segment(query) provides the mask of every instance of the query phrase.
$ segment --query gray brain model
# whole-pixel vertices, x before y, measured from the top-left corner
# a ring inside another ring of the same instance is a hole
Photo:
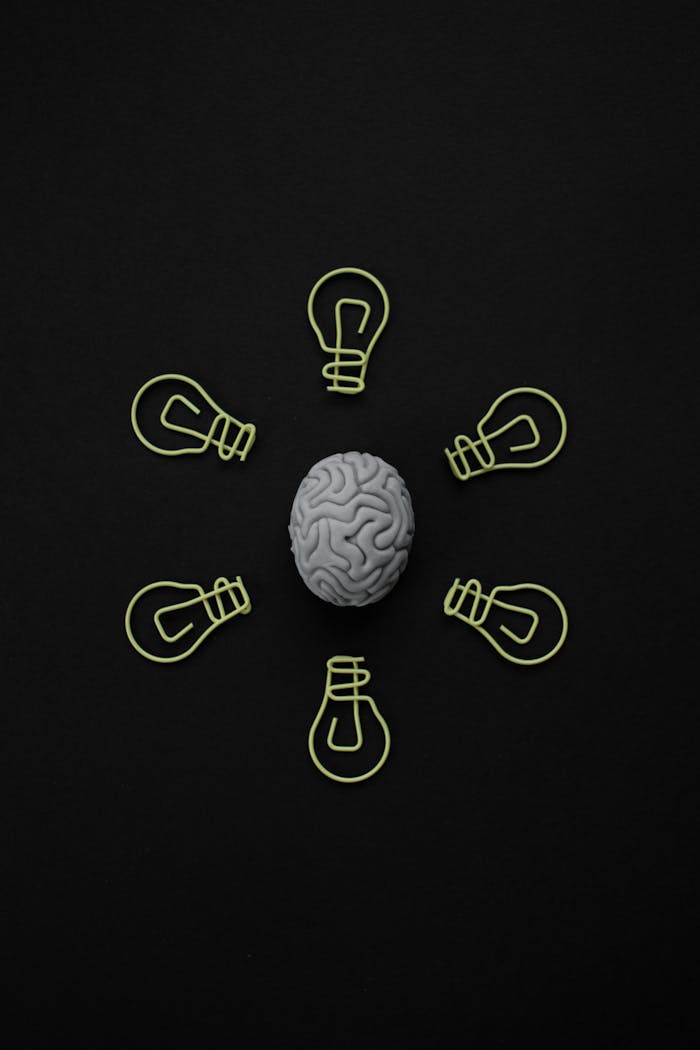
[[[393,466],[370,453],[348,452],[334,454],[316,463],[301,483],[293,503],[289,528],[293,552],[298,570],[307,587],[320,598],[340,606],[363,606],[380,600],[392,589],[406,565],[414,534],[414,518],[410,496],[403,480]]]

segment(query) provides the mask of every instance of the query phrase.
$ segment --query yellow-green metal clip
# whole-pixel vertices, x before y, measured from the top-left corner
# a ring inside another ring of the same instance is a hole
[[[521,665],[532,665],[545,662],[557,653],[564,643],[568,630],[568,618],[564,605],[556,594],[544,586],[530,583],[496,587],[485,597],[479,580],[472,578],[464,584],[456,577],[445,598],[443,608],[446,615],[458,618],[481,633],[506,660]],[[517,647],[530,645],[540,625],[540,615],[527,605],[516,604],[503,600],[501,595],[527,591],[543,593],[555,606],[561,621],[558,639],[545,653],[526,659],[517,655]],[[518,632],[499,621],[499,610],[508,613],[522,626]],[[501,644],[501,636],[507,640]],[[499,632],[496,637],[491,631]]]
[[[495,470],[504,469],[530,469],[544,465],[554,458],[563,446],[567,432],[566,416],[559,402],[545,391],[530,387],[518,387],[507,391],[495,400],[486,414],[478,423],[476,428],[478,437],[474,439],[462,434],[456,436],[453,449],[444,448],[453,475],[461,481]],[[516,414],[502,425],[492,426],[490,422],[494,414],[505,401],[517,395],[530,395],[546,402],[554,408],[560,425],[560,432],[555,446],[535,461],[517,458],[519,454],[525,453],[539,448],[541,443],[540,431],[533,416],[528,413]],[[526,440],[519,440],[505,449],[498,458],[492,446],[493,441],[521,423],[526,423],[530,432]]]
[[[184,659],[193,653],[216,628],[240,614],[248,614],[251,608],[251,601],[240,577],[230,581],[222,576],[215,580],[212,589],[206,592],[199,584],[189,584],[171,581],[161,581],[147,585],[137,592],[129,603],[125,616],[125,629],[130,642],[143,657],[158,663],[173,663]],[[164,602],[153,615],[153,623],[162,641],[174,647],[173,655],[161,656],[148,651],[135,637],[132,626],[132,616],[139,602],[145,595],[161,589]],[[199,614],[199,622],[197,630],[192,619],[180,626],[183,611]],[[172,602],[172,590],[183,592],[190,596],[178,601]],[[167,622],[172,619],[177,629],[168,629]],[[185,640],[186,649],[179,644]]]
[[[309,752],[315,765],[325,776],[342,783],[356,783],[367,779],[373,775],[385,764],[390,748],[390,735],[388,727],[371,696],[361,694],[360,689],[370,682],[370,672],[359,665],[364,662],[364,657],[339,656],[328,659],[325,690],[322,702],[309,732],[308,741]],[[326,740],[328,748],[336,752],[360,752],[364,743],[360,711],[360,703],[367,707],[378,721],[384,735],[384,746],[382,755],[372,768],[362,774],[354,776],[343,776],[329,770],[320,760],[316,751],[316,731],[329,703],[352,703],[356,739],[354,743],[347,745],[336,744],[334,740],[338,718],[333,716]]]
[[[252,423],[243,423],[223,410],[210,396],[199,383],[188,377],[180,374],[165,374],[154,377],[141,387],[134,398],[131,408],[131,422],[137,437],[150,450],[163,456],[174,456],[203,453],[211,446],[216,447],[220,458],[225,461],[237,457],[241,462],[245,460],[255,440],[256,428]],[[170,395],[165,402],[160,414],[160,423],[166,429],[198,440],[198,445],[187,444],[175,449],[166,449],[155,445],[144,436],[138,418],[139,405],[144,394],[157,384],[168,383],[171,387],[174,382],[181,388]],[[195,416],[201,416],[206,426],[200,428],[175,422],[172,417],[174,406],[183,406]]]
[[[367,271],[352,267],[343,267],[328,272],[316,282],[309,296],[307,306],[308,317],[322,350],[332,355],[334,359],[322,368],[322,376],[330,382],[327,391],[345,394],[358,394],[365,389],[365,377],[370,356],[375,345],[388,320],[389,312],[389,300],[385,288],[377,278]],[[379,291],[383,306],[382,317],[376,318],[369,301],[363,298],[340,298],[336,301],[334,310],[335,336],[334,345],[328,345],[315,313],[315,302],[318,291],[330,280],[340,275],[356,275],[368,282]],[[348,306],[359,307],[364,311],[357,329],[357,335],[364,335],[371,316],[372,322],[368,330],[370,337],[365,349],[355,348],[346,344],[356,337],[343,330],[343,309]]]

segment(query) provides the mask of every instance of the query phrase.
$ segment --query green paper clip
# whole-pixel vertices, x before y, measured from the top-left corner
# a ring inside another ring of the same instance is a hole
[[[389,316],[389,300],[386,290],[378,279],[367,271],[352,267],[344,267],[332,270],[319,279],[312,289],[308,299],[307,309],[309,320],[323,351],[333,355],[333,361],[326,364],[322,370],[323,377],[332,382],[326,390],[344,394],[358,394],[365,389],[365,377],[370,356],[379,336],[385,327]],[[373,309],[367,299],[353,298],[341,298],[337,300],[334,309],[335,331],[335,345],[328,346],[314,312],[314,304],[318,291],[326,282],[339,275],[356,275],[371,283],[380,293],[383,305],[383,313],[365,350],[342,345],[349,338],[343,332],[342,311],[345,306],[359,306],[363,311],[363,316],[357,330],[358,335],[363,335]]]
[[[532,665],[542,663],[554,656],[562,646],[568,631],[568,618],[564,605],[555,593],[546,587],[536,584],[526,583],[508,586],[496,586],[486,598],[482,592],[482,584],[476,579],[470,579],[464,584],[456,577],[445,598],[443,608],[446,616],[454,616],[478,630],[507,661],[522,665]],[[554,604],[561,618],[561,630],[557,641],[545,654],[525,660],[504,648],[485,626],[488,617],[492,610],[502,610],[523,618],[525,622],[522,633],[516,633],[501,622],[494,629],[500,632],[516,646],[528,645],[533,639],[540,623],[539,614],[529,607],[504,601],[497,596],[519,591],[535,591],[546,595]],[[468,598],[471,602],[465,611],[461,610]]]
[[[137,437],[150,450],[163,456],[174,456],[203,453],[212,445],[216,447],[220,458],[225,461],[237,457],[241,462],[245,460],[255,440],[256,428],[252,423],[243,423],[220,408],[199,383],[182,374],[164,374],[155,377],[144,384],[134,398],[131,408],[131,422]],[[142,396],[155,385],[164,381],[180,383],[182,390],[169,396],[160,414],[160,422],[165,429],[194,438],[202,443],[198,446],[186,445],[176,449],[166,449],[156,446],[145,437],[138,422],[137,413]],[[175,404],[182,405],[196,416],[201,415],[203,407],[211,420],[207,428],[200,430],[173,422],[171,412]]]
[[[359,665],[364,662],[364,657],[336,656],[328,660],[325,691],[322,702],[309,732],[308,741],[309,752],[316,767],[327,777],[340,783],[356,783],[367,779],[372,776],[385,764],[390,748],[390,734],[387,724],[381,715],[374,700],[369,696],[361,694],[359,690],[370,682],[370,672]],[[361,723],[360,702],[367,704],[380,725],[384,735],[384,750],[378,762],[367,772],[353,777],[342,776],[332,772],[323,765],[316,752],[315,739],[317,729],[329,703],[352,703],[356,738],[355,743],[348,745],[335,744],[334,739],[338,718],[333,716],[326,742],[329,749],[338,752],[360,752],[364,742]]]
[[[562,407],[550,394],[536,388],[518,387],[507,391],[495,400],[486,414],[476,426],[478,436],[475,441],[462,433],[455,438],[453,450],[444,448],[453,476],[462,481],[494,470],[505,469],[530,469],[544,465],[554,458],[563,446],[567,432],[566,418]],[[555,448],[536,461],[513,461],[506,457],[537,449],[541,442],[540,432],[533,417],[528,414],[518,414],[503,425],[487,430],[487,426],[497,409],[510,397],[523,394],[538,397],[550,404],[557,413],[561,429]],[[529,440],[509,446],[505,458],[498,462],[491,442],[524,421],[530,428]],[[473,464],[467,458],[468,453],[473,457]]]
[[[147,585],[136,593],[129,603],[125,616],[126,633],[133,647],[145,658],[158,663],[173,663],[184,659],[193,653],[216,628],[240,614],[249,614],[252,604],[241,578],[237,576],[232,582],[224,577],[217,578],[211,590],[207,592],[198,584],[188,584],[171,581],[161,581]],[[172,632],[167,630],[161,621],[186,610],[202,610],[205,615],[200,617],[203,629],[188,648],[170,656],[158,656],[145,649],[134,637],[131,621],[135,606],[145,595],[159,589],[163,590],[166,604],[160,606],[153,616],[154,625],[161,639],[170,645],[175,645],[192,632],[195,625],[191,620],[179,629]],[[186,592],[194,596],[176,602],[168,602],[168,589]],[[225,598],[230,599],[230,606],[225,602]]]

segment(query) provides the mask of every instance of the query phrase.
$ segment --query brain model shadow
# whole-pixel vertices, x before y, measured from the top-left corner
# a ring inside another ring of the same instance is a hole
[[[301,483],[294,499],[289,528],[293,552],[298,570],[307,587],[320,598],[339,606],[362,606],[379,601],[393,588],[406,565],[414,534],[414,516],[409,492],[403,480],[394,467],[370,453],[349,452],[333,454],[315,464]]]

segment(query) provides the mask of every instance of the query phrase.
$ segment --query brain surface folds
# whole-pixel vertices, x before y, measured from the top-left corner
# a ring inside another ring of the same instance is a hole
[[[403,480],[393,466],[369,453],[349,452],[333,454],[315,464],[301,483],[293,503],[289,528],[293,552],[299,573],[309,589],[319,597],[340,606],[362,606],[380,600],[393,588],[406,564],[414,533],[414,518],[410,496]]]

